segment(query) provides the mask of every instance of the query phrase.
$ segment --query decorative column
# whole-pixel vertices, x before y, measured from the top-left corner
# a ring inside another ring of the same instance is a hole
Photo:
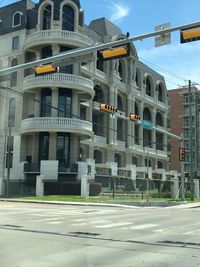
[[[139,128],[139,136],[140,140],[139,138],[139,143],[142,147],[143,145],[143,136],[144,136],[143,132],[143,128],[140,124],[138,128]],[[143,120],[143,113],[144,105],[143,101],[140,105],[140,119]]]
[[[51,116],[54,117],[58,117],[58,88],[51,88],[52,92],[52,101]]]
[[[152,130],[152,148],[156,150],[156,130]],[[152,122],[155,127],[156,125],[156,109],[153,109],[152,112]]]

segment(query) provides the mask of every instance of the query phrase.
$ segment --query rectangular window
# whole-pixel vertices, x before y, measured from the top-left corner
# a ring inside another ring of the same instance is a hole
[[[14,38],[13,36],[12,43],[12,50],[19,49],[19,36],[15,36]]]
[[[71,90],[59,88],[58,106],[58,117],[69,117],[70,119],[71,115]]]
[[[39,138],[39,161],[42,160],[48,160],[49,154],[49,133],[47,132],[43,132],[45,133],[40,133]]]
[[[186,94],[184,96],[184,103],[189,103],[189,96],[190,95]]]
[[[68,164],[69,162],[69,157],[70,145],[69,147],[70,141],[70,135],[66,133],[58,133],[57,136],[57,161],[58,159],[59,163]]]
[[[184,125],[186,127],[190,126],[189,125],[189,118],[185,118]]]

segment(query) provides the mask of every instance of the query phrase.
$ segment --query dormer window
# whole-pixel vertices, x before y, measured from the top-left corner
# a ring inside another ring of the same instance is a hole
[[[16,12],[13,16],[13,25],[12,23],[13,27],[21,26],[19,25],[21,25],[21,21],[22,13],[20,12]]]

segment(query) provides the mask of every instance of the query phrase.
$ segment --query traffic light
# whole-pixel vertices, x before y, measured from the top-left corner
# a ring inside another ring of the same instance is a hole
[[[47,65],[42,65],[35,67],[35,76],[38,76],[48,74],[59,72],[59,67],[56,67],[51,64],[45,64]]]
[[[129,118],[131,121],[138,122],[140,120],[140,116],[136,115],[137,114],[130,113]]]
[[[183,43],[195,41],[200,40],[200,27],[195,27],[193,28],[185,29],[181,30],[180,35],[180,42]]]
[[[99,59],[104,61],[118,58],[126,57],[130,56],[130,43],[128,43],[122,46],[114,47],[109,49],[101,50],[103,51],[98,51],[97,55]]]
[[[100,104],[100,110],[105,111],[111,113],[117,112],[117,108],[114,107],[107,104]]]
[[[185,148],[179,148],[179,161],[185,161]]]

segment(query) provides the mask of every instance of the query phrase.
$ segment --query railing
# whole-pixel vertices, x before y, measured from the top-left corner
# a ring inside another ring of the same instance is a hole
[[[92,123],[83,120],[70,118],[50,117],[40,117],[36,118],[30,118],[22,120],[21,127],[21,133],[30,132],[35,132],[47,130],[56,132],[59,131],[69,131],[83,133],[81,132],[87,131],[87,134],[92,135]]]
[[[23,84],[24,88],[24,90],[32,88],[35,86],[41,87],[42,85],[46,86],[48,82],[52,84],[50,85],[54,85],[59,84],[59,86],[70,86],[73,88],[81,90],[85,90],[90,91],[90,93],[94,95],[93,84],[91,80],[81,76],[63,73],[55,73],[53,74],[48,74],[40,76],[30,75],[24,78]]]
[[[102,136],[94,135],[94,137],[93,141],[98,144],[105,145],[107,144],[107,138]]]
[[[38,163],[24,163],[24,173],[39,173],[40,171],[40,164]]]
[[[118,176],[120,177],[127,178],[131,178],[131,171],[129,170],[118,169]]]
[[[35,32],[26,37],[24,48],[26,48],[30,46],[34,46],[36,44],[40,45],[40,43],[43,43],[47,41],[55,41],[57,44],[57,42],[71,40],[69,41],[77,42],[81,44],[91,44],[89,45],[93,44],[93,42],[90,38],[85,35],[80,33],[80,32],[67,31],[59,30],[43,30],[45,31],[41,31]]]
[[[103,176],[111,176],[111,168],[107,168],[95,167],[96,175]]]
[[[126,142],[121,141],[117,140],[117,146],[122,149],[125,149],[126,147]]]
[[[71,164],[59,163],[58,168],[58,172],[73,173],[78,173],[78,164],[75,163]]]

